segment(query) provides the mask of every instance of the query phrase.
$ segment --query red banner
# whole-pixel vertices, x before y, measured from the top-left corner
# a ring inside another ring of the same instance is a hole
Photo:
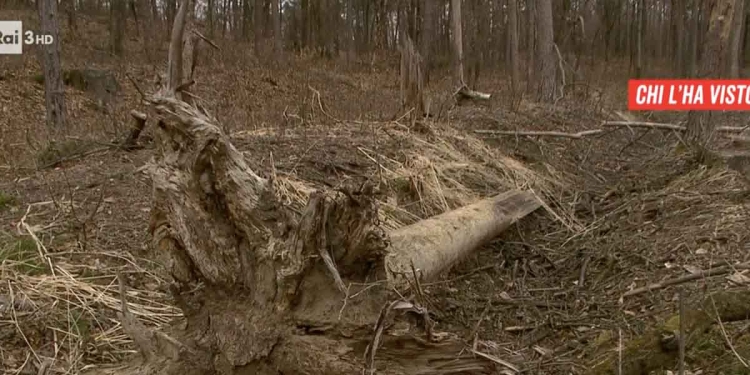
[[[700,110],[723,111],[750,111],[750,80],[629,80],[628,87],[628,109],[632,111],[646,110],[657,111],[683,111]]]

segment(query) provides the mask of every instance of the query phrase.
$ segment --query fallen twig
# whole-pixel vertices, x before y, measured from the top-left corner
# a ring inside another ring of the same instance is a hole
[[[644,287],[634,289],[625,293],[622,297],[629,297],[655,290],[662,289],[666,287],[680,284],[700,279],[706,277],[723,275],[738,269],[750,269],[750,262],[732,266],[727,265],[716,267],[689,275],[656,283],[651,284]]]
[[[649,122],[629,121],[605,121],[601,124],[606,127],[633,127],[648,128],[668,130],[679,131],[681,132],[686,131],[686,127],[678,124],[662,123]],[[723,126],[718,126],[715,131],[730,133],[739,133],[745,130],[747,127]]]
[[[510,131],[488,130],[475,130],[474,132],[478,134],[505,135],[518,136],[543,136],[567,138],[579,139],[584,137],[603,133],[605,131],[601,129],[595,129],[578,132],[579,133],[570,133],[554,131]]]

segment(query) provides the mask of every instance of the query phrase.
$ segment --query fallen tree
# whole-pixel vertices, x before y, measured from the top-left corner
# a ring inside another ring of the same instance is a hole
[[[380,224],[377,190],[371,185],[337,191],[309,191],[272,173],[265,179],[251,170],[212,116],[198,104],[193,95],[183,91],[181,58],[192,54],[182,52],[188,0],[183,0],[176,15],[169,55],[168,76],[161,88],[144,98],[157,117],[157,154],[150,170],[154,192],[150,233],[157,256],[173,277],[172,293],[185,318],[184,325],[174,327],[170,332],[149,332],[130,315],[123,300],[122,326],[137,344],[142,355],[126,367],[94,372],[117,374],[355,374],[365,369],[383,374],[491,374],[501,367],[513,371],[515,367],[478,347],[466,351],[467,344],[455,337],[433,332],[431,320],[419,300],[421,279],[433,278],[470,252],[497,236],[501,231],[542,204],[531,192],[511,191],[388,233]],[[390,330],[394,318],[410,329]],[[403,297],[393,298],[394,288]]]

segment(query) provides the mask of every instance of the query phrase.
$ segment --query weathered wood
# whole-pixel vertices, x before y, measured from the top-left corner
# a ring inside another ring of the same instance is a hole
[[[425,104],[423,66],[422,58],[410,38],[406,36],[402,44],[401,49],[400,82],[402,110],[413,110],[412,118],[423,117],[427,109]]]
[[[130,113],[135,121],[135,125],[130,131],[125,139],[122,144],[122,148],[126,150],[131,150],[136,148],[138,140],[141,134],[145,127],[147,119],[147,114],[134,110],[133,109]]]
[[[529,192],[512,190],[458,209],[424,220],[389,233],[391,249],[386,259],[386,266],[388,277],[392,284],[404,284],[403,275],[411,277],[411,263],[427,279],[434,278],[472,251],[484,245],[496,237],[509,226],[540,207],[541,203],[535,195]]]
[[[491,94],[484,93],[472,90],[465,86],[463,86],[457,93],[458,97],[463,99],[480,100],[487,100],[491,99]]]

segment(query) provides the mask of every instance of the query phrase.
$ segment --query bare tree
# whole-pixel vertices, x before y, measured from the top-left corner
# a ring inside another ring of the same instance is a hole
[[[685,4],[686,0],[673,0],[672,5],[672,36],[674,44],[673,63],[674,67],[673,70],[677,77],[686,77],[686,54],[685,41],[686,35],[685,28],[686,8]]]
[[[44,82],[45,90],[46,119],[48,126],[58,130],[64,129],[66,120],[65,116],[64,93],[64,88],[62,79],[61,70],[58,4],[56,0],[38,0],[38,8],[42,33],[53,36],[54,43],[47,45],[41,47],[41,65],[43,66],[45,78]]]
[[[274,45],[274,57],[277,61],[279,59],[282,47],[281,23],[280,14],[280,0],[271,0],[271,13],[273,29]]]
[[[557,85],[556,76],[556,70],[554,44],[554,36],[552,6],[551,0],[541,0],[536,2],[536,24],[537,36],[536,61],[537,65],[536,70],[537,99],[543,102],[552,102],[554,99]]]
[[[511,79],[511,91],[512,103],[520,89],[520,67],[518,21],[518,0],[508,0],[508,38],[511,66],[510,65]]]
[[[644,34],[646,31],[646,21],[645,0],[639,0],[634,6],[637,4],[636,23],[636,63],[635,78],[641,78],[643,74],[644,52]]]
[[[425,85],[429,82],[429,75],[431,64],[431,60],[430,62],[433,46],[433,41],[435,37],[435,24],[436,20],[435,16],[436,4],[435,0],[421,0],[422,14],[422,24],[419,43],[423,66],[421,67]]]
[[[528,55],[527,60],[527,69],[526,73],[527,79],[527,91],[532,93],[534,81],[536,78],[534,74],[534,69],[536,65],[536,61],[537,57],[535,53],[536,47],[536,23],[535,10],[536,6],[534,1],[526,3],[527,28],[526,26],[527,34],[527,46],[526,50]]]
[[[263,11],[264,9],[264,0],[254,0],[254,23],[253,27],[254,35],[254,45],[256,57],[260,58],[263,53],[262,49],[264,40],[263,36],[263,32],[265,28],[265,22],[266,18]]]
[[[693,0],[690,12],[691,16],[690,23],[690,38],[689,40],[690,44],[688,54],[688,76],[694,77],[697,73],[698,63],[698,53],[700,22],[701,4],[703,0]]]
[[[454,78],[456,82],[456,86],[461,87],[465,85],[464,75],[463,56],[462,20],[461,13],[461,0],[451,0],[451,28],[454,64]]]
[[[77,31],[77,23],[76,4],[76,0],[64,0],[68,21],[69,28],[73,31]]]
[[[703,4],[710,12],[709,28],[704,39],[703,50],[701,56],[698,78],[720,77],[729,53],[728,49],[730,36],[732,28],[732,16],[737,0],[706,0]],[[715,126],[713,117],[711,112],[703,111],[691,111],[688,115],[686,138],[698,153],[699,159],[703,156],[714,134]]]
[[[126,25],[126,17],[127,7],[126,0],[113,0],[110,5],[110,23],[111,27],[110,31],[111,43],[111,52],[117,56],[122,56],[124,47],[123,44]]]
[[[740,61],[741,57],[743,36],[746,19],[745,4],[745,0],[736,0],[735,9],[733,13],[733,22],[729,48],[729,55],[727,65],[728,74],[729,78],[740,78]]]

